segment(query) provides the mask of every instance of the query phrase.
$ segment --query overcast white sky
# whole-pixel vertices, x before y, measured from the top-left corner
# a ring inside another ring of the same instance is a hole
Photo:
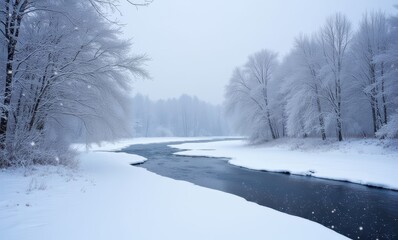
[[[179,96],[184,93],[197,96],[201,99],[216,104],[222,103],[225,87],[235,67],[244,63],[248,55],[261,49],[266,48],[279,52],[281,57],[290,50],[296,36],[301,33],[311,33],[319,28],[324,22],[327,16],[339,11],[347,15],[356,27],[363,13],[370,10],[382,10],[389,14],[398,13],[392,6],[398,2],[394,0],[280,0],[276,1],[266,0],[168,0],[154,0],[150,6],[137,9],[124,3],[122,9],[122,17],[118,17],[126,25],[124,31],[127,38],[132,38],[134,43],[134,52],[145,53],[152,59],[147,66],[153,79],[144,82],[140,81],[135,84],[135,91],[148,95],[153,99],[161,99]]]

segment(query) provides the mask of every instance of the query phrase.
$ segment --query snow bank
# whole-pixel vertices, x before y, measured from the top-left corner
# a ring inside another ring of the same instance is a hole
[[[342,143],[334,142],[330,142],[324,143],[317,139],[280,139],[282,140],[273,141],[260,146],[250,146],[244,141],[239,140],[214,142],[210,143],[189,143],[171,146],[180,149],[190,149],[192,150],[175,153],[179,155],[194,156],[225,157],[230,158],[229,163],[239,166],[257,170],[263,170],[277,172],[288,172],[292,174],[312,176],[322,178],[345,181],[396,190],[398,190],[398,175],[396,171],[398,168],[398,149],[393,146],[398,146],[397,141],[363,140],[350,140]]]
[[[79,172],[58,167],[37,167],[26,173],[21,169],[0,171],[0,181],[3,185],[0,189],[0,239],[14,240],[33,239],[81,240],[92,239],[116,239],[120,240],[141,239],[165,240],[208,239],[330,239],[344,239],[346,238],[319,224],[300,218],[292,216],[246,201],[242,198],[232,195],[155,175],[144,169],[130,166],[130,163],[143,161],[143,158],[135,155],[128,157],[120,153],[89,152],[80,154],[81,166]]]

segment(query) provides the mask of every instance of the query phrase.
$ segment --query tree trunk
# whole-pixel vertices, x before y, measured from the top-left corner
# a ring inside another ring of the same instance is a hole
[[[272,138],[272,139],[276,139],[276,136],[271,122],[269,110],[267,108],[267,114],[266,112],[267,116],[267,119],[271,134]]]
[[[272,138],[272,139],[276,139],[276,135],[273,128],[272,124],[269,110],[268,105],[268,101],[265,87],[263,90],[265,105],[267,121],[269,126]]]
[[[5,37],[8,43],[7,45],[7,49],[6,74],[5,85],[3,94],[4,98],[3,104],[4,108],[4,115],[0,121],[0,149],[4,149],[5,145],[7,130],[9,119],[11,103],[12,96],[13,74],[13,64],[17,42],[19,35],[19,30],[21,23],[23,15],[22,13],[26,11],[27,1],[25,0],[21,5],[21,1],[16,1],[12,7],[12,9],[9,8],[9,1],[6,1],[5,18]]]
[[[340,119],[338,116],[337,121],[337,125],[338,139],[339,141],[343,141],[342,130],[342,124]]]
[[[373,129],[373,133],[374,137],[377,131],[377,122],[376,111],[374,98],[375,97],[371,96],[371,105],[372,115]]]
[[[382,61],[381,66],[381,84],[382,102],[383,108],[384,120],[383,124],[386,125],[388,121],[387,108],[386,98],[385,91],[384,74],[384,64]]]
[[[326,134],[324,120],[323,114],[321,106],[320,99],[318,93],[318,87],[319,86],[315,85],[315,89],[316,97],[317,107],[319,115],[319,121],[321,133],[322,140],[326,140]]]
[[[339,63],[338,66],[338,73],[336,90],[337,108],[337,127],[338,139],[339,141],[343,141],[342,130],[341,111],[341,80],[340,76],[341,72],[341,63]]]
[[[378,106],[377,95],[376,80],[375,67],[377,67],[373,63],[369,65],[370,83],[372,85],[374,85],[370,93],[371,106],[372,110],[373,131],[373,133],[374,137],[379,128],[379,125],[380,113]]]

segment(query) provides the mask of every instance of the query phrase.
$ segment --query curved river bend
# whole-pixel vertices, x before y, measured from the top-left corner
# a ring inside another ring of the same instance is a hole
[[[180,150],[168,147],[168,143],[160,143],[156,144],[134,145],[121,150],[124,152],[140,155],[149,160],[139,166],[157,174],[179,180],[187,181],[205,187],[215,189],[240,196],[250,201],[293,215],[305,218],[319,223],[353,239],[398,239],[398,192],[387,190],[367,187],[356,184],[299,176],[268,172],[256,171],[234,166],[227,163],[227,159],[223,158],[189,157],[172,155]],[[179,144],[175,142],[171,144]]]

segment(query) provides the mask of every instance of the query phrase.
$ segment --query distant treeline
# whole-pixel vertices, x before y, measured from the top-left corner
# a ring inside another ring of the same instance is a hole
[[[146,96],[138,94],[132,99],[133,120],[132,125],[134,137],[152,137],[175,136],[183,137],[204,136],[220,136],[229,134],[228,127],[225,125],[224,112],[221,106],[216,106],[199,100],[198,98],[184,95],[176,99],[176,98],[165,100],[152,101]]]

